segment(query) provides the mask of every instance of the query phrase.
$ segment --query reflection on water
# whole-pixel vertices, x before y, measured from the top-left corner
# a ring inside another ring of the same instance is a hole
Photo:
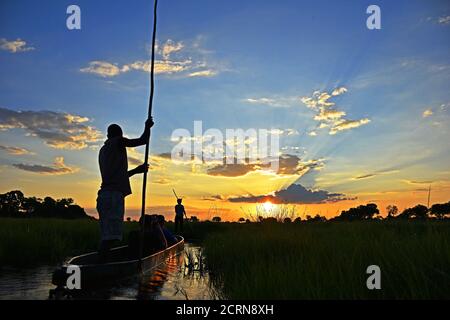
[[[201,247],[190,244],[185,244],[185,252],[170,258],[151,273],[125,281],[111,287],[96,291],[84,292],[74,298],[85,299],[105,299],[122,300],[126,299],[153,300],[193,300],[214,299],[218,296],[210,281],[209,274],[205,271]],[[42,267],[31,270],[19,271],[10,269],[1,271],[0,280],[0,299],[48,299],[49,290],[55,288],[51,283],[51,277],[54,267]]]

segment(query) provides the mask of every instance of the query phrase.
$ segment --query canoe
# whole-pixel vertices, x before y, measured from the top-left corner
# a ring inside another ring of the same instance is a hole
[[[85,254],[71,258],[67,263],[53,272],[52,283],[59,288],[63,288],[66,286],[67,278],[71,275],[67,273],[68,266],[77,266],[80,271],[81,289],[95,287],[127,278],[135,276],[141,273],[149,273],[161,264],[165,262],[167,258],[180,252],[184,249],[184,238],[180,236],[176,236],[178,241],[171,246],[163,250],[142,258],[140,262],[139,259],[129,260],[128,246],[123,246],[111,249],[108,263],[98,264],[98,256],[97,252]]]

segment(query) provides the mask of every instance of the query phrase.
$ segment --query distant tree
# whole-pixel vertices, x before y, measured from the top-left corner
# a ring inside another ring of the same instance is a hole
[[[268,218],[263,218],[262,222],[265,223],[276,223],[279,221],[274,217],[266,217]]]
[[[423,205],[417,205],[414,207],[405,209],[399,216],[398,214],[398,218],[405,219],[413,218],[420,219],[426,219],[428,216],[428,211],[429,211],[427,207]]]
[[[31,217],[54,218],[73,219],[89,217],[84,210],[84,209],[77,205],[75,205],[73,199],[67,198],[56,200],[50,197],[45,197],[43,200],[35,197],[25,197],[21,191],[12,191],[5,194],[0,194],[0,216],[13,217]]]
[[[131,218],[129,217],[127,217],[126,220],[127,222],[131,222]]]
[[[197,222],[200,220],[195,216],[191,216],[189,220],[191,221],[189,222]]]
[[[388,205],[386,209],[388,214],[387,218],[391,218],[395,217],[398,213],[399,211],[397,206],[393,205]]]
[[[446,215],[450,215],[450,200],[449,202],[442,204],[436,204],[432,205],[431,210],[430,209],[431,214],[435,216],[439,219],[443,219]]]
[[[315,214],[317,215],[313,217],[309,217],[311,218],[307,221],[314,222],[323,222],[327,221],[326,217],[322,216],[319,215],[319,214]]]
[[[4,217],[12,217],[19,216],[23,208],[23,204],[25,199],[24,195],[21,191],[15,190],[16,191],[11,191],[7,193],[0,195],[0,215]]]
[[[340,216],[336,217],[335,220],[349,221],[362,220],[372,219],[374,216],[379,214],[379,211],[376,204],[372,203],[370,203],[366,205],[361,205],[357,207],[353,208],[350,208],[349,210],[341,212]]]
[[[247,223],[251,223],[250,219],[246,219],[245,222]]]
[[[284,223],[291,223],[292,222],[291,218],[288,217],[284,219],[283,222]]]
[[[302,221],[301,217],[297,217],[294,221],[294,223],[301,223]]]
[[[212,220],[212,222],[218,222],[216,223],[221,222],[221,217],[215,216],[217,217],[213,217]]]
[[[238,222],[243,223],[245,222],[245,218],[241,217],[242,218],[239,218]]]

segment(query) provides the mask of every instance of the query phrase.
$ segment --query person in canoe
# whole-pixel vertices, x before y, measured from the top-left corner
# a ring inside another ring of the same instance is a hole
[[[99,164],[102,180],[101,186],[98,192],[97,203],[96,207],[99,215],[101,235],[99,250],[99,259],[101,263],[107,262],[110,249],[116,240],[122,240],[123,232],[123,222],[125,207],[125,197],[132,193],[129,178],[134,175],[143,173],[148,171],[148,166],[141,165],[132,170],[128,171],[127,147],[133,148],[134,147],[145,145],[149,139],[150,135],[150,130],[154,124],[153,119],[149,118],[145,123],[145,128],[143,133],[139,138],[131,139],[124,137],[121,127],[116,124],[111,124],[107,130],[107,138],[99,153]]]
[[[144,218],[139,220],[140,230],[135,230],[130,232],[128,241],[130,258],[134,259],[138,257],[141,252],[142,252],[143,256],[146,256],[165,249],[169,246],[160,225],[159,220],[157,215],[145,215]],[[142,238],[142,228],[144,228],[143,239]],[[140,249],[141,247],[141,242],[143,245],[142,251]]]
[[[169,246],[170,246],[176,243],[177,241],[176,237],[174,236],[172,232],[165,227],[165,217],[162,215],[158,215],[158,221],[165,237]]]
[[[182,200],[181,198],[177,198],[177,204],[175,207],[175,232],[177,232],[179,228],[182,233],[183,229],[183,224],[184,216],[187,220],[187,217],[185,209],[183,205],[182,204]]]

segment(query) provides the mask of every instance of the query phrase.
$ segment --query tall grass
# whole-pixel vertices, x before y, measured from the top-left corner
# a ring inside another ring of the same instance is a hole
[[[22,219],[2,218],[0,221],[0,266],[13,266],[24,267],[37,265],[43,263],[53,263],[60,262],[70,256],[97,250],[99,239],[99,227],[98,222],[86,219],[78,220],[44,219]],[[126,223],[125,226],[127,230],[134,227],[132,223]]]
[[[98,221],[84,219],[78,220],[46,219],[26,219],[0,218],[0,266],[30,267],[42,264],[56,263],[61,262],[67,258],[76,255],[97,250],[100,235]],[[184,230],[185,238],[201,241],[208,233],[226,228],[228,224],[208,223],[185,223]],[[136,222],[125,222],[124,227],[124,239],[121,243],[126,243],[129,231],[140,228]],[[173,223],[168,223],[167,227],[173,230]]]
[[[238,299],[411,299],[450,298],[450,224],[446,222],[375,222],[288,224],[253,224],[239,225],[222,232],[210,234],[204,243],[205,253],[209,269],[215,271],[212,275],[216,285],[221,287],[223,298]],[[368,290],[366,284],[367,277],[366,270],[369,265],[378,265],[381,269],[381,290]]]

